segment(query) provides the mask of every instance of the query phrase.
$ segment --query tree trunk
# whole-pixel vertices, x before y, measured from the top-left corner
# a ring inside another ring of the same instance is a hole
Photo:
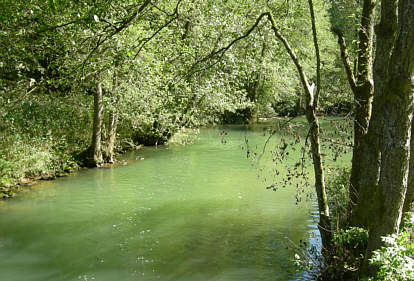
[[[383,245],[381,237],[394,233],[398,233],[402,215],[402,211],[406,194],[409,166],[411,127],[413,114],[414,88],[414,28],[414,4],[412,0],[400,0],[398,5],[398,30],[397,39],[388,66],[387,79],[381,87],[383,94],[374,98],[378,101],[373,105],[379,107],[383,113],[382,118],[383,128],[379,147],[381,155],[379,183],[371,197],[375,198],[373,209],[376,214],[376,218],[370,221],[368,248],[366,258],[366,263],[372,252]],[[392,7],[396,0],[383,1],[383,3]]]
[[[258,112],[257,108],[258,104],[258,94],[260,87],[261,81],[262,83],[263,62],[265,58],[267,46],[266,47],[266,42],[263,42],[261,53],[260,61],[260,65],[259,69],[251,74],[247,82],[246,88],[248,100],[254,104],[255,104],[255,108],[251,109],[249,113],[250,117],[248,115],[249,121],[254,121],[258,122]]]
[[[116,100],[113,106],[110,111],[109,116],[108,132],[106,136],[104,152],[104,158],[105,162],[110,163],[114,163],[114,152],[116,137],[117,128],[118,120],[118,116],[117,107],[119,103],[119,97],[116,92],[117,91],[118,83],[118,78],[116,73],[114,73],[113,77],[111,94],[116,97],[115,100]]]
[[[110,163],[114,163],[114,151],[116,136],[117,127],[118,119],[118,115],[115,111],[111,111],[109,117],[108,135],[107,140],[105,151],[105,162]]]
[[[413,119],[411,130],[410,151],[409,173],[408,177],[407,190],[404,203],[403,210],[403,214],[412,211],[414,206],[413,207],[414,197],[414,130],[413,123],[414,125],[414,121]]]
[[[353,210],[358,207],[358,201],[360,190],[360,180],[363,174],[361,165],[363,152],[363,139],[367,132],[371,114],[373,91],[372,66],[373,42],[375,15],[375,10],[376,0],[365,0],[364,3],[361,18],[361,25],[358,36],[359,40],[358,63],[356,69],[356,75],[353,73],[346,49],[345,42],[341,31],[337,30],[333,30],[338,37],[338,41],[341,51],[341,55],[351,89],[354,95],[355,106],[354,123],[354,144],[352,160],[352,166],[349,191],[350,202],[349,207],[351,218],[350,220],[352,225],[364,226],[364,224],[355,218]]]
[[[319,122],[316,114],[318,101],[316,99],[318,96],[314,94],[314,85],[311,86],[308,81],[307,77],[303,70],[303,68],[296,55],[286,39],[279,31],[271,14],[269,12],[267,16],[270,22],[275,35],[283,44],[295,65],[305,93],[306,103],[306,114],[307,120],[310,126],[309,134],[311,143],[311,148],[315,177],[315,189],[317,194],[318,208],[320,219],[318,226],[322,240],[323,251],[329,250],[331,247],[331,240],[332,236],[329,213],[329,208],[326,194],[324,174],[322,158],[320,151],[319,130]],[[312,27],[316,52],[318,50],[317,43],[315,20],[313,12],[313,4],[311,0],[308,0],[311,13]],[[318,78],[316,88],[320,87]],[[317,67],[317,72],[319,71],[319,67]],[[317,89],[315,93],[319,92]]]
[[[329,209],[326,191],[323,164],[320,150],[319,131],[319,122],[316,114],[318,110],[320,90],[321,88],[321,63],[319,47],[317,35],[316,22],[312,0],[308,0],[309,9],[311,21],[313,40],[313,44],[315,49],[316,65],[316,86],[315,91],[311,85],[311,87],[307,86],[308,90],[306,96],[306,114],[307,120],[310,126],[310,135],[312,156],[315,176],[315,188],[317,195],[320,220],[318,226],[321,236],[323,249],[329,251],[331,247],[332,234],[331,230]]]
[[[381,22],[376,28],[377,41],[376,52],[374,67],[374,97],[373,108],[368,133],[365,135],[358,152],[360,163],[355,169],[360,176],[356,179],[358,183],[354,183],[359,189],[357,203],[352,210],[351,220],[350,221],[351,225],[369,228],[369,223],[376,212],[373,208],[366,208],[367,204],[375,204],[372,194],[374,193],[379,180],[380,174],[381,153],[379,149],[381,145],[383,122],[383,106],[389,106],[380,102],[381,97],[384,93],[383,88],[388,79],[388,71],[390,63],[391,55],[395,41],[395,37],[397,25],[397,0],[382,1],[381,6]]]
[[[97,89],[94,95],[94,115],[93,126],[92,139],[91,144],[89,149],[90,153],[89,157],[87,159],[87,166],[97,167],[101,166],[103,162],[102,150],[101,149],[101,144],[102,124],[103,120],[102,89],[102,83],[98,81]]]
[[[323,248],[325,250],[329,250],[331,246],[331,241],[332,237],[329,213],[329,209],[327,197],[326,193],[324,173],[321,155],[320,151],[319,130],[319,124],[315,109],[310,102],[309,96],[307,96],[306,110],[306,114],[307,120],[310,125],[309,135],[310,137],[313,162],[315,177],[315,188],[317,195],[319,213],[320,217],[320,221],[318,225],[319,230],[321,235]]]

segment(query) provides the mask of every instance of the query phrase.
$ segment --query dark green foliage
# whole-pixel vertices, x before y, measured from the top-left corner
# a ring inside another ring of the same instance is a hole
[[[12,187],[17,184],[24,183],[31,179],[46,179],[64,175],[79,168],[73,156],[87,145],[89,138],[89,112],[82,108],[80,103],[78,109],[67,105],[68,98],[52,98],[48,96],[36,96],[36,99],[19,103],[2,103],[1,133],[0,140],[0,187],[2,196],[8,197],[13,195]]]
[[[144,131],[136,132],[132,137],[133,141],[138,144],[142,144],[146,146],[148,146],[161,145],[166,143],[172,135],[175,132],[171,130],[171,131],[167,129],[165,130],[160,130],[155,126],[151,127],[148,131]]]
[[[327,269],[325,272],[326,280],[355,280],[358,275],[358,271],[362,264],[368,241],[368,233],[365,229],[354,227],[347,229],[341,229],[333,235],[333,246],[330,253],[330,258],[327,264]]]
[[[271,106],[275,113],[279,116],[286,117],[286,116],[291,117],[293,117],[304,114],[304,110],[301,106],[299,98],[291,97],[290,98],[282,99],[274,102]]]
[[[252,109],[248,107],[249,108],[239,109],[234,112],[229,111],[225,111],[222,117],[222,123],[225,124],[248,124],[255,120],[253,120],[253,114]]]

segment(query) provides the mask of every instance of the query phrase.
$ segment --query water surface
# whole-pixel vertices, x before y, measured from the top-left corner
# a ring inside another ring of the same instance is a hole
[[[287,249],[287,237],[294,242],[308,239],[308,231],[314,229],[308,210],[309,204],[295,205],[295,188],[282,188],[274,192],[265,189],[263,178],[246,155],[246,137],[252,146],[263,144],[267,137],[262,134],[261,129],[247,130],[242,127],[226,127],[224,136],[219,136],[223,129],[213,128],[203,129],[198,139],[193,145],[147,148],[128,155],[129,165],[118,167],[87,170],[55,181],[41,183],[30,192],[0,205],[0,281],[29,281],[88,280],[111,281],[117,280],[168,281],[228,281],[295,280],[299,278],[291,261],[294,254]]]

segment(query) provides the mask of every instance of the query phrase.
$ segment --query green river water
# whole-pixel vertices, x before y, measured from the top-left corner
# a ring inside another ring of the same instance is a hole
[[[93,169],[79,172],[75,175],[53,181],[40,183],[30,191],[0,205],[0,281],[54,281],[67,280],[128,281],[132,280],[153,281],[225,281],[300,280],[302,275],[295,271],[292,260],[294,253],[287,249],[288,238],[296,243],[302,240],[309,241],[310,233],[315,232],[315,224],[309,212],[310,203],[295,205],[294,188],[282,188],[276,192],[266,190],[262,177],[258,177],[258,169],[252,166],[244,148],[246,136],[251,144],[263,145],[267,137],[262,135],[260,129],[247,130],[242,127],[226,127],[224,139],[219,134],[224,129],[212,128],[202,129],[199,137],[193,145],[146,148],[127,155],[128,165],[110,168]]]

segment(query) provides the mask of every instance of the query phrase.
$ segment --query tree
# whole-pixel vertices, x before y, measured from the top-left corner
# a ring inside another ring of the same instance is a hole
[[[406,0],[394,1],[383,1],[382,16],[381,21],[398,20],[391,23],[395,26],[398,21],[396,39],[382,55],[389,58],[389,63],[382,65],[386,72],[385,81],[381,81],[376,88],[373,107],[373,118],[380,118],[383,123],[380,128],[370,125],[369,130],[375,131],[376,135],[380,136],[378,150],[381,157],[379,168],[380,174],[373,196],[375,200],[372,208],[377,214],[378,220],[371,220],[369,231],[368,254],[382,245],[381,237],[389,234],[398,233],[401,220],[403,207],[407,190],[407,182],[409,170],[411,126],[413,117],[414,79],[414,31],[412,27],[414,23],[414,6],[412,1]],[[397,17],[385,17],[390,14],[397,15]],[[398,13],[396,12],[398,2]],[[375,116],[376,112],[379,116]]]
[[[363,6],[358,36],[358,51],[356,72],[355,74],[350,62],[342,29],[334,28],[333,31],[338,37],[338,42],[341,52],[341,56],[347,76],[350,87],[354,95],[355,110],[354,115],[354,144],[352,162],[352,169],[350,183],[350,202],[351,224],[359,226],[365,226],[366,222],[361,221],[361,217],[358,217],[359,212],[355,210],[360,206],[357,204],[360,193],[360,182],[363,174],[361,169],[363,150],[363,137],[366,135],[371,114],[372,100],[374,87],[373,83],[372,70],[374,32],[375,16],[375,0],[363,1]]]
[[[374,89],[372,107],[372,116],[366,115],[369,124],[367,132],[361,135],[359,143],[355,143],[354,154],[359,160],[359,164],[353,162],[352,171],[354,176],[351,181],[351,194],[357,186],[352,209],[351,225],[356,225],[368,228],[369,232],[369,238],[365,264],[367,265],[372,252],[383,245],[381,237],[398,232],[403,210],[408,211],[412,202],[412,184],[410,180],[414,158],[409,156],[413,141],[411,137],[413,112],[412,108],[414,91],[414,33],[412,29],[414,8],[412,2],[405,0],[387,0],[381,2],[381,20],[376,29],[376,52],[373,73]],[[347,73],[351,73],[344,49],[340,34],[338,34]],[[375,2],[366,0],[363,7],[369,6],[371,11],[374,11]],[[365,51],[365,55],[371,61],[372,53]],[[353,83],[351,75],[348,75],[351,85]],[[370,268],[371,273],[375,273],[375,268]],[[360,47],[360,52],[365,49]]]

